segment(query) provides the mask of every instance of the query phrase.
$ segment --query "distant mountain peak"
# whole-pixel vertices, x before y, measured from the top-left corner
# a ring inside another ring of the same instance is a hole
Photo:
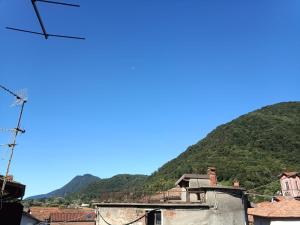
[[[86,187],[90,184],[97,181],[102,180],[98,177],[94,176],[90,174],[85,174],[83,175],[79,175],[75,176],[72,180],[65,185],[63,187],[48,193],[29,197],[28,199],[38,199],[54,197],[64,197],[69,194],[77,192]]]

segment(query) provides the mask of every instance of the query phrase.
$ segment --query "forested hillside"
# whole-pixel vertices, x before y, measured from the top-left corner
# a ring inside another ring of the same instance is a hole
[[[151,175],[147,180],[144,188],[148,190],[159,190],[168,188],[173,186],[175,181],[184,173],[206,173],[207,166],[217,166],[218,181],[229,185],[235,177],[240,180],[242,186],[263,193],[272,193],[279,189],[279,184],[277,176],[284,170],[293,170],[300,171],[300,102],[288,102],[268,106],[242,116],[230,122],[220,126],[208,134],[206,138],[191,146],[184,152],[174,159],[164,165]]]

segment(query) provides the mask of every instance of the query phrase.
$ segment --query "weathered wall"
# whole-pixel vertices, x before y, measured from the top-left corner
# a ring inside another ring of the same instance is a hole
[[[210,225],[209,220],[210,222],[210,214],[209,210],[204,210],[196,209],[198,210],[192,209],[188,210],[184,209],[177,209],[173,210],[162,210],[162,221],[163,219],[162,225]]]
[[[173,207],[172,209],[166,208],[160,209],[162,214],[162,225],[246,225],[246,220],[245,207],[241,196],[234,196],[223,192],[211,191],[206,192],[206,201],[212,207],[208,209],[203,207],[195,208],[187,208]],[[111,207],[105,206],[97,209],[98,211],[105,220],[111,224],[115,225],[126,224],[144,215],[146,211],[152,210],[153,208],[143,209],[145,208],[125,207]],[[98,214],[97,217],[97,225],[107,225]],[[132,225],[145,225],[145,218],[141,219]]]
[[[144,215],[145,213],[145,209],[131,208],[116,208],[100,207],[102,208],[98,208],[97,213],[96,224],[99,225],[107,225],[107,223],[105,223],[101,217],[102,216],[108,223],[113,224],[119,225],[120,224],[125,224],[130,222]],[[134,223],[132,224],[134,225],[145,225],[145,218],[144,218]]]
[[[210,184],[210,180],[208,179],[190,179],[189,182],[189,187],[192,188],[197,188],[205,186],[209,186]]]
[[[211,211],[211,224],[222,225],[235,225],[246,224],[246,220],[247,216],[246,214],[245,203],[242,198],[241,198],[237,196],[231,195],[225,192],[215,191],[208,191],[206,194],[206,203],[213,206],[213,209],[209,210]]]

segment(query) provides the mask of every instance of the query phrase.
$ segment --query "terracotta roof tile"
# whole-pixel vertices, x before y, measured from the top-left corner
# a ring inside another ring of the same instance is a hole
[[[68,213],[62,212],[64,213],[58,212],[54,213],[51,213],[50,216],[50,221],[53,222],[73,222],[90,221],[95,221],[95,212],[78,212]]]
[[[32,216],[33,216],[41,221],[49,220],[51,212],[52,213],[70,213],[87,212],[93,212],[93,209],[84,208],[82,209],[70,209],[66,208],[50,207],[30,207],[30,211]]]
[[[258,204],[256,208],[248,209],[248,213],[249,215],[273,218],[288,218],[292,217],[296,218],[300,218],[300,201],[299,201],[292,199],[285,199],[277,202],[263,202]]]

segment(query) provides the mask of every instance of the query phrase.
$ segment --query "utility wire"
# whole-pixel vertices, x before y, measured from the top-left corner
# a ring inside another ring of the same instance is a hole
[[[160,209],[154,209],[150,211],[149,211],[136,219],[130,222],[123,224],[121,225],[130,225],[138,221],[147,216],[148,213],[153,212],[158,210]],[[98,214],[103,221],[108,225],[114,225],[110,223],[106,220],[104,218],[99,211]]]

